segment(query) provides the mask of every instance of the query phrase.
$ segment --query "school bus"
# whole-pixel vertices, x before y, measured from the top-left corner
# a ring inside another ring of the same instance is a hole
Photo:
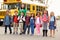
[[[48,7],[44,4],[39,2],[37,2],[30,0],[4,0],[3,4],[2,4],[4,8],[1,10],[0,11],[0,18],[2,21],[2,24],[1,21],[0,22],[2,25],[3,21],[6,11],[7,10],[9,9],[11,13],[9,14],[13,16],[14,15],[14,11],[17,10],[17,12],[19,8],[20,10],[21,4],[24,4],[26,8],[26,9],[30,11],[30,13],[34,13],[36,16],[36,12],[40,12],[43,13],[41,12],[47,8]]]

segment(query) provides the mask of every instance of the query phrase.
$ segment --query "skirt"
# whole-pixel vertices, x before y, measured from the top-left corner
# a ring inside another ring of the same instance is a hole
[[[55,22],[54,21],[50,21],[49,25],[50,23],[49,28],[51,30],[55,30],[56,28],[56,26],[54,26]]]

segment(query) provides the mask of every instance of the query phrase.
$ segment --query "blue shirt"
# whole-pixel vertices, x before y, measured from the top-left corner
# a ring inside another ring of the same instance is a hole
[[[54,21],[54,16],[52,16],[50,20],[50,21]]]
[[[7,14],[7,16],[5,16],[4,23],[4,25],[10,25],[10,18]]]

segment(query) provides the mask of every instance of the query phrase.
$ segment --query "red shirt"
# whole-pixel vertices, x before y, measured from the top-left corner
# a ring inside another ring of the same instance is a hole
[[[16,16],[14,16],[14,19],[13,19],[16,24],[18,21],[18,17]]]

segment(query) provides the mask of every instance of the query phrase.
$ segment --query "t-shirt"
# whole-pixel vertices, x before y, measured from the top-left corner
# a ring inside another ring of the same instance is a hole
[[[36,20],[36,24],[40,24],[40,17],[37,17]]]
[[[19,22],[21,22],[25,21],[25,17],[21,16],[18,17]]]
[[[10,25],[10,18],[7,14],[7,16],[5,16],[4,21],[4,25]]]
[[[18,17],[16,16],[15,15],[13,20],[16,24],[18,21]]]
[[[51,21],[55,21],[54,16],[52,16],[50,20]]]
[[[30,18],[31,17],[27,16],[25,18],[25,23],[27,26],[30,22]]]

